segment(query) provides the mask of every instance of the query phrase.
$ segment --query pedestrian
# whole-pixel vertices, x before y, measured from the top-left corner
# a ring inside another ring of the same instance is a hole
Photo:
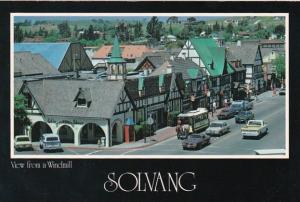
[[[213,112],[217,111],[216,110],[216,102],[214,100],[213,105]]]
[[[224,101],[224,106],[227,108],[228,107],[227,98],[225,98]]]

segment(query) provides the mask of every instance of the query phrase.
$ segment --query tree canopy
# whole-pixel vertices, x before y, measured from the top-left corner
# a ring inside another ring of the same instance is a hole
[[[14,97],[14,124],[15,134],[20,135],[24,133],[24,131],[25,127],[31,124],[31,123],[28,117],[27,116],[25,102],[26,104],[27,100],[23,95],[18,95]]]
[[[147,26],[146,30],[147,28],[147,33],[149,34],[152,39],[156,39],[158,42],[160,39],[160,37],[161,33],[160,33],[162,29],[162,23],[163,22],[159,21],[159,19],[155,16],[154,15],[148,23]]]
[[[273,62],[273,64],[276,68],[277,78],[281,79],[285,79],[285,56],[283,55],[279,55]]]

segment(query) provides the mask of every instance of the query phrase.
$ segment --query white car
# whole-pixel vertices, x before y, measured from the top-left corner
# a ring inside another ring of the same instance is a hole
[[[22,150],[26,149],[31,150],[33,150],[32,143],[29,137],[30,136],[22,135],[18,135],[20,136],[16,136],[14,140],[14,147],[16,151],[17,149],[17,151],[22,149]]]
[[[56,134],[50,133],[46,133],[48,134],[43,134],[40,139],[40,149],[43,149],[44,152],[52,150],[56,150],[63,151],[62,148],[59,136]]]
[[[214,136],[220,136],[230,131],[230,126],[224,121],[215,121],[210,123],[209,128],[207,128],[205,132],[207,135]]]

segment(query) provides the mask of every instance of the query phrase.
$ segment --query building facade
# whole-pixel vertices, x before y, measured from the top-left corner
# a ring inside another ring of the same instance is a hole
[[[215,40],[208,38],[194,38],[187,41],[180,52],[178,57],[183,58],[188,58],[198,65],[199,68],[208,75],[208,84],[206,92],[207,99],[209,100],[208,104],[211,108],[212,103],[215,102],[217,107],[221,107],[224,106],[224,100],[232,97],[231,88],[232,83],[231,76],[234,71],[233,67],[227,61],[224,47],[219,47]]]

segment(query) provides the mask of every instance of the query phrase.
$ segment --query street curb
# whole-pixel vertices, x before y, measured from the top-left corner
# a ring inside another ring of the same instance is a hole
[[[113,148],[109,147],[107,148],[103,147],[105,148],[93,147],[74,147],[76,146],[72,147],[73,146],[69,147],[65,147],[63,148],[72,149],[84,149],[82,150],[87,149],[87,150],[91,149],[101,151],[107,151],[120,150],[124,150],[139,149],[148,147],[154,145],[158,143],[166,140],[172,137],[174,137],[177,135],[175,134],[174,136],[170,136],[162,139],[158,141],[153,141],[153,143],[150,143],[145,145],[133,147],[119,148]]]

